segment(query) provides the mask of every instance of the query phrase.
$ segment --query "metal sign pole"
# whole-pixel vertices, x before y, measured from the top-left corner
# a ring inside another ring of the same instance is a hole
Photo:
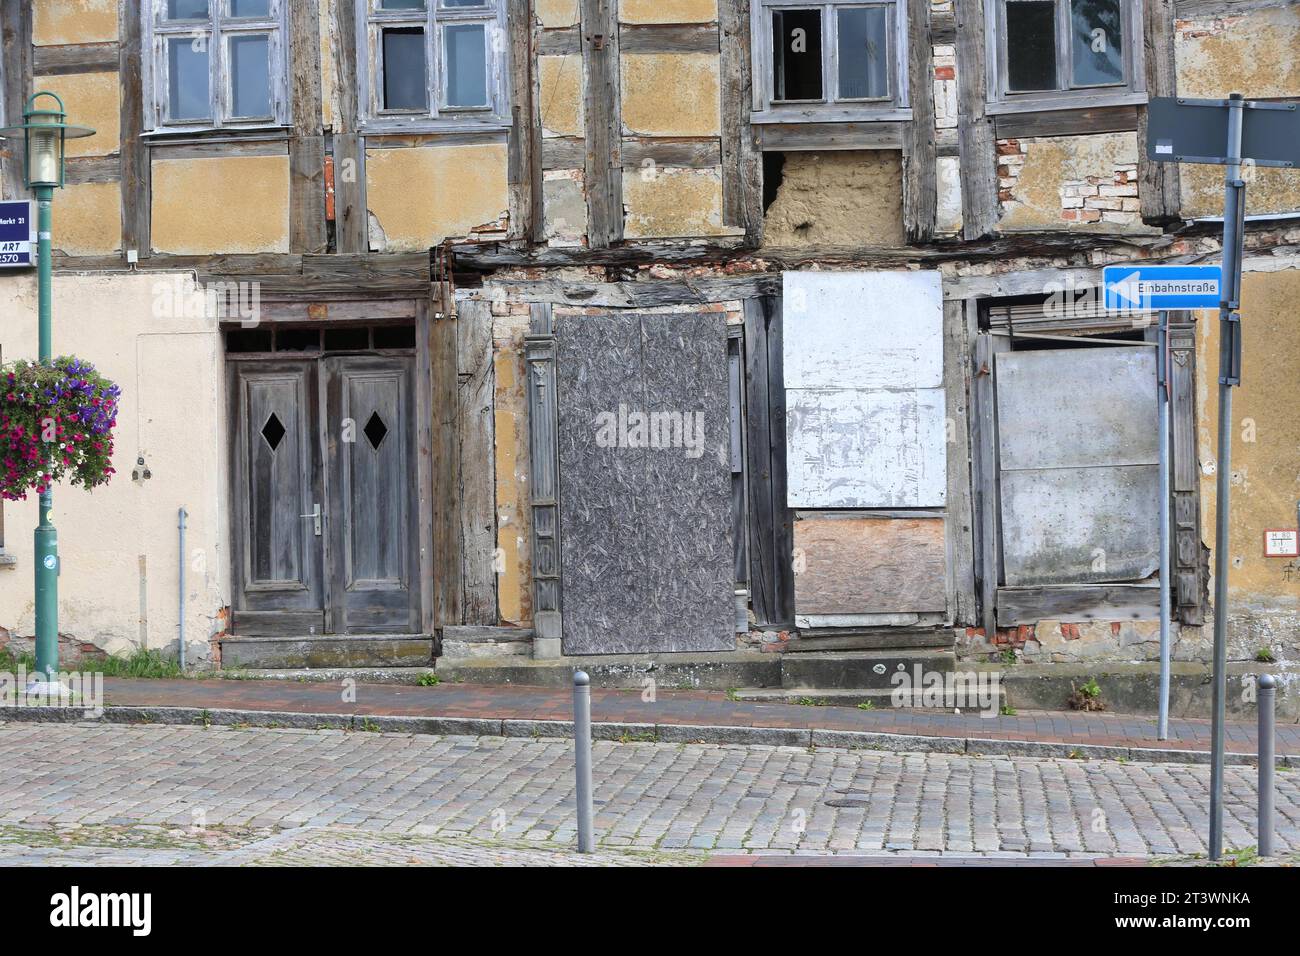
[[[1160,545],[1160,665],[1158,715],[1158,740],[1168,740],[1168,713],[1170,678],[1170,640],[1171,618],[1170,576],[1171,529],[1170,510],[1170,408],[1168,350],[1168,311],[1161,310],[1159,323],[1157,368],[1158,374],[1159,429]]]
[[[1209,842],[1209,859],[1217,861],[1222,855],[1223,819],[1224,734],[1226,687],[1226,649],[1228,612],[1229,524],[1232,422],[1232,388],[1241,382],[1241,345],[1239,308],[1244,234],[1244,183],[1241,179],[1241,157],[1244,101],[1241,94],[1232,93],[1228,101],[1228,131],[1223,248],[1222,299],[1220,306],[1220,358],[1215,560],[1212,741]]]

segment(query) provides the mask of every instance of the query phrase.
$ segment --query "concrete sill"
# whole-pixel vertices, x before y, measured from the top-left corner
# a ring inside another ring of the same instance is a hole
[[[11,569],[17,567],[18,560],[16,555],[11,554],[0,551],[0,569]]]

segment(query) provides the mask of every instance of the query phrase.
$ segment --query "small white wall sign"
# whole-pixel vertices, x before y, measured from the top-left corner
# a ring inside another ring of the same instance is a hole
[[[1280,558],[1300,556],[1300,532],[1296,529],[1266,529],[1264,533],[1264,556]]]

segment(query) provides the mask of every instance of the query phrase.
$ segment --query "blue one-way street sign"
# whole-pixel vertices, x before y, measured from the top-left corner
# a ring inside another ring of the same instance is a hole
[[[1104,267],[1103,276],[1106,310],[1143,310],[1218,308],[1220,303],[1221,266],[1143,265],[1117,265]]]
[[[0,202],[0,268],[30,267],[33,263],[36,249],[36,229],[32,202],[28,200]]]

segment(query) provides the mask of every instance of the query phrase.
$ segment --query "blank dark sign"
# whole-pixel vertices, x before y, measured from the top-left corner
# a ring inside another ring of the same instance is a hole
[[[1227,149],[1227,107],[1193,105],[1170,97],[1152,98],[1148,106],[1148,159],[1159,162],[1184,162],[1223,165]],[[1293,103],[1275,103],[1267,105],[1287,108],[1244,108],[1242,155],[1261,166],[1294,167],[1300,164],[1300,109]]]
[[[562,580],[563,650],[566,655],[734,650],[734,598],[726,322],[718,314],[560,316],[556,318]]]

